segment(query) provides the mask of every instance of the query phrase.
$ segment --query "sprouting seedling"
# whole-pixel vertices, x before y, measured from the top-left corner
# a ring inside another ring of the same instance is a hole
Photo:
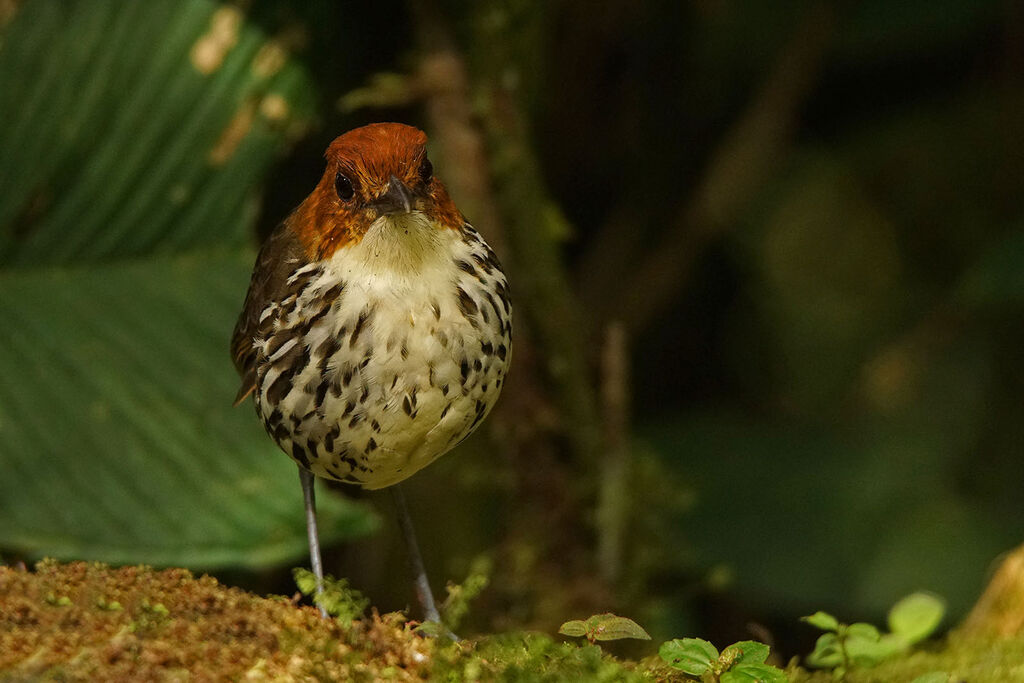
[[[934,632],[943,618],[945,607],[941,599],[929,594],[918,592],[903,598],[892,607],[888,615],[889,633],[882,633],[873,625],[866,623],[845,624],[829,613],[821,611],[801,619],[811,625],[826,632],[818,638],[814,649],[806,659],[808,665],[817,668],[832,669],[836,678],[842,679],[852,666],[871,667],[890,657],[906,652],[915,644],[925,639]]]
[[[573,620],[563,623],[559,630],[560,634],[572,637],[585,637],[592,645],[596,641],[607,641],[631,638],[635,639],[650,640],[650,635],[633,620],[610,613],[604,613],[592,616],[586,620]]]
[[[725,648],[721,653],[708,641],[697,638],[683,638],[666,642],[659,649],[659,655],[665,662],[689,675],[700,678],[704,683],[788,683],[788,677],[782,670],[766,663],[770,650],[768,645],[755,641],[740,641]]]

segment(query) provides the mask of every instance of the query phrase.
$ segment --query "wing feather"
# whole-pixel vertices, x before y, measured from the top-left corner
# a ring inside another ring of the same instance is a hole
[[[235,406],[241,403],[255,390],[257,352],[255,344],[256,340],[263,339],[273,330],[274,316],[267,316],[261,321],[261,315],[267,306],[280,299],[290,274],[308,262],[302,245],[287,223],[283,223],[268,236],[258,254],[244,305],[233,332],[231,343],[231,353],[236,369],[241,377],[241,385],[235,399]]]

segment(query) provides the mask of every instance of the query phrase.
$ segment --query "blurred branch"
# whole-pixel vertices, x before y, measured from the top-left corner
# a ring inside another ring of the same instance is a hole
[[[1006,0],[1003,4],[1004,23],[1004,71],[1006,81],[1010,83],[1020,81],[1024,75],[1024,6],[1015,0]]]
[[[600,320],[621,319],[617,311],[612,308],[614,302],[620,298],[625,279],[622,275],[622,264],[638,264],[647,256],[645,246],[649,239],[649,232],[644,230],[644,226],[654,221],[640,192],[633,190],[620,194],[605,216],[589,246],[581,255],[575,270],[576,288],[583,300],[586,310],[598,312],[592,316],[593,332],[596,336]]]
[[[481,229],[500,252],[512,256],[508,264],[516,301],[544,351],[545,367],[577,463],[585,463],[598,451],[599,433],[596,401],[583,344],[578,302],[573,297],[556,238],[564,220],[549,198],[532,145],[523,108],[508,73],[517,67],[504,58],[507,46],[521,35],[481,21],[470,34],[475,44],[469,51],[478,56],[472,85],[466,62],[454,44],[439,7],[428,0],[410,1],[423,54],[417,77],[427,96],[425,102],[435,136],[444,141],[446,177],[451,178],[452,192],[480,215]],[[492,16],[508,16],[509,9],[496,2]]]
[[[520,360],[505,394],[541,425],[550,423],[539,384],[531,371],[537,366],[550,378],[555,401],[561,413],[561,427],[580,463],[597,451],[599,435],[596,401],[585,354],[580,354],[583,329],[578,320],[579,305],[572,296],[559,251],[558,236],[564,232],[564,219],[544,188],[519,103],[506,80],[508,64],[499,59],[486,61],[477,69],[482,73],[472,85],[465,59],[455,45],[439,9],[429,0],[410,0],[421,55],[414,75],[379,74],[366,86],[345,94],[337,104],[347,111],[369,106],[404,106],[419,100],[424,104],[450,191],[502,258],[515,289],[514,298],[521,314],[516,321],[516,354]],[[472,33],[475,41],[493,47],[494,33],[483,28]],[[531,343],[536,336],[544,353],[535,353]],[[529,394],[526,401],[508,394]],[[480,49],[475,54],[492,55],[491,51]]]
[[[338,105],[341,110],[347,113],[363,108],[386,108],[406,106],[417,100],[421,94],[412,79],[402,74],[385,72],[371,75],[370,83],[363,87],[354,89],[341,96],[338,101]]]
[[[597,513],[598,545],[598,564],[605,580],[612,586],[616,583],[621,573],[624,529],[629,505],[628,495],[629,461],[629,356],[624,326],[614,320],[607,326],[601,355],[602,405],[604,436],[604,450]]]
[[[860,401],[864,402],[873,410],[888,414],[904,409],[918,401],[920,387],[934,361],[951,346],[963,329],[963,312],[954,305],[944,301],[923,314],[918,320],[893,338],[886,340],[868,356],[863,364],[859,381],[853,385]]]
[[[788,146],[802,106],[812,90],[832,34],[835,9],[831,3],[823,2],[811,6],[772,66],[746,111],[727,134],[709,162],[702,181],[681,209],[673,226],[637,269],[632,280],[615,288],[616,296],[605,302],[593,302],[603,309],[601,319],[621,318],[630,332],[640,331],[663,311],[686,282],[701,251],[709,242],[734,224],[743,209],[775,168]],[[621,229],[617,222],[612,222],[609,233]],[[605,270],[618,276],[620,268]]]
[[[515,366],[498,409],[514,439],[516,487],[510,525],[502,542],[508,567],[518,566],[510,580],[502,581],[510,599],[527,606],[536,603],[515,591],[535,589],[538,577],[558,576],[557,587],[545,592],[546,615],[538,615],[542,622],[581,604],[585,610],[607,602],[603,587],[579,578],[593,571],[581,500],[591,497],[597,480],[592,464],[599,450],[600,430],[596,396],[580,317],[581,307],[572,292],[559,250],[564,218],[548,196],[530,138],[523,92],[516,87],[538,74],[518,61],[512,44],[528,53],[538,54],[540,33],[528,23],[552,8],[554,4],[516,5],[497,0],[480,3],[465,52],[456,47],[439,6],[430,0],[410,0],[420,53],[416,79],[452,194],[502,257],[511,282],[516,310]],[[523,547],[540,548],[540,555],[525,570],[521,563]],[[514,13],[533,9],[528,21]],[[558,595],[557,605],[548,596]]]
[[[444,141],[445,179],[458,201],[498,253],[508,253],[508,245],[501,215],[496,204],[483,136],[473,117],[469,79],[464,63],[455,49],[444,49],[424,54],[419,64],[418,78],[427,96],[424,102],[430,125],[436,136]]]
[[[560,214],[548,198],[540,180],[541,174],[523,119],[510,93],[492,83],[485,98],[488,111],[484,118],[489,147],[493,150],[493,165],[497,181],[499,203],[509,222],[508,239],[515,257],[517,280],[516,285],[530,321],[545,351],[546,368],[564,419],[564,430],[569,437],[578,466],[589,462],[597,450],[599,435],[595,395],[584,349],[582,308],[572,295],[555,236],[561,226]]]

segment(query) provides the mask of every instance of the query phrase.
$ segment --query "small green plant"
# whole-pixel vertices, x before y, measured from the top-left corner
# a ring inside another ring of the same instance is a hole
[[[135,612],[136,617],[129,625],[129,632],[144,636],[152,634],[166,624],[169,620],[170,612],[164,604],[158,602],[154,604],[147,598],[143,598]]]
[[[337,579],[330,575],[325,575],[322,592],[317,595],[317,581],[315,575],[309,570],[302,568],[294,568],[293,577],[300,591],[305,595],[313,598],[315,604],[323,608],[331,615],[344,622],[349,622],[361,616],[371,602],[361,592],[349,586],[347,580],[343,578]]]
[[[788,678],[782,670],[766,663],[770,650],[769,646],[755,641],[740,641],[725,648],[721,653],[708,641],[697,638],[683,638],[666,642],[659,649],[659,657],[671,666],[699,679],[704,683],[788,683]]]
[[[460,626],[462,620],[468,612],[470,603],[489,585],[489,577],[492,567],[490,560],[484,555],[473,560],[467,578],[460,584],[449,582],[446,587],[449,596],[439,606],[441,623],[426,621],[419,624],[415,630],[424,635],[439,638],[443,637],[455,641],[460,640],[453,631]]]
[[[445,626],[452,630],[458,629],[469,610],[469,604],[487,587],[492,567],[490,560],[485,555],[475,559],[471,564],[469,573],[466,578],[461,584],[450,583],[446,586],[448,595],[440,607],[440,613]]]
[[[73,603],[68,596],[57,596],[51,590],[45,597],[45,601],[49,604],[55,606],[69,606]]]
[[[633,620],[610,613],[604,613],[592,616],[586,620],[571,620],[562,624],[559,630],[560,634],[572,637],[585,637],[592,645],[596,641],[607,641],[631,638],[635,639],[650,640],[650,635]]]
[[[120,602],[115,600],[113,601],[108,601],[105,597],[101,596],[96,599],[96,605],[100,610],[109,611],[121,611],[123,608]]]
[[[893,606],[888,615],[888,626],[891,632],[883,634],[873,625],[866,623],[844,624],[832,615],[821,611],[801,619],[826,632],[818,638],[814,651],[805,659],[808,665],[817,668],[832,669],[835,677],[842,680],[851,667],[871,667],[890,657],[907,652],[914,645],[930,636],[941,622],[945,611],[944,603],[938,598],[926,593],[914,593],[902,599]]]

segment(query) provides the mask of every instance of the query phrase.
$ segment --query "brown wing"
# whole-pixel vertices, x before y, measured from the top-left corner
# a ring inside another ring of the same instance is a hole
[[[256,382],[256,350],[253,343],[255,338],[264,338],[272,329],[274,316],[268,316],[261,324],[260,315],[268,304],[280,298],[279,294],[284,288],[291,273],[308,262],[301,244],[291,229],[284,223],[274,230],[261,247],[257,257],[245,302],[232,336],[231,352],[235,366],[242,379],[241,386],[235,399],[235,405],[240,404],[254,390]]]

